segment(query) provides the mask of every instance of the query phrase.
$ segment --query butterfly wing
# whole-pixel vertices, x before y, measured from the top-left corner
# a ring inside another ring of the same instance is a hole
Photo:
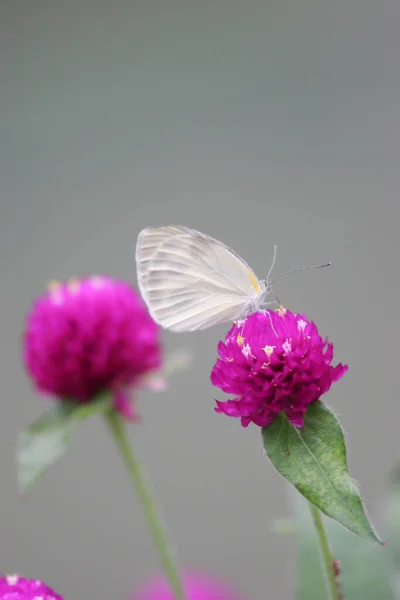
[[[260,283],[251,268],[234,252],[221,242],[194,230],[179,226],[145,228],[139,235],[136,250],[136,258],[139,288],[153,319],[162,326],[173,331],[191,331],[204,329],[213,325],[236,319],[243,315],[250,300],[260,292]]]

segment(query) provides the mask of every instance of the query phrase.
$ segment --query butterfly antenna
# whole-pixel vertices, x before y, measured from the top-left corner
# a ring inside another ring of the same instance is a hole
[[[279,273],[275,276],[278,277],[285,276],[294,273],[306,271],[314,269],[327,267],[331,265],[333,263],[329,262],[324,264],[318,265],[314,265],[309,267],[301,268],[286,272]]]
[[[272,263],[267,275],[266,279],[267,283],[270,279],[270,276],[275,265],[277,254],[277,250],[278,246],[274,244],[273,257]]]

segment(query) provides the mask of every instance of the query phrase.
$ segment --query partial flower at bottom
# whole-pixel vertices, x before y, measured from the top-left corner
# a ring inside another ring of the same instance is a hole
[[[134,420],[137,416],[129,398],[128,390],[141,386],[144,377],[159,369],[162,363],[159,328],[151,318],[139,294],[127,283],[104,276],[96,276],[80,280],[71,280],[66,283],[53,282],[44,295],[37,299],[27,317],[24,338],[24,363],[39,392],[50,395],[59,400],[67,399],[80,403],[89,403],[100,393],[109,390],[113,396],[115,408],[127,418]]]
[[[4,576],[0,576],[0,600],[63,600],[62,597],[40,580],[28,579],[14,575],[8,575]]]
[[[233,394],[235,398],[225,401],[217,401],[216,412],[241,419],[242,426],[247,427],[251,422],[261,427],[271,424],[280,412],[284,412],[295,426],[302,427],[306,410],[309,404],[317,400],[330,389],[332,383],[339,380],[347,370],[347,366],[340,364],[333,366],[333,345],[322,339],[315,324],[302,315],[292,313],[282,308],[277,311],[271,311],[254,313],[245,320],[236,322],[228,333],[224,342],[220,342],[218,346],[219,357],[212,370],[211,380],[214,385],[229,394]]]
[[[243,600],[243,598],[232,585],[221,579],[204,572],[196,571],[187,571],[183,573],[183,581],[185,596],[185,600]],[[174,595],[167,580],[162,575],[154,576],[131,594],[131,600],[174,600]]]

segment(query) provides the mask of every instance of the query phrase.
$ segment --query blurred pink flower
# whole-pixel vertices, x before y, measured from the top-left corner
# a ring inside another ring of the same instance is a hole
[[[39,580],[30,579],[26,579],[17,575],[7,575],[5,576],[0,576],[0,600],[63,600],[62,596],[58,595],[44,583]]]
[[[141,386],[146,376],[155,371],[161,366],[160,329],[151,318],[139,294],[127,283],[104,276],[97,276],[80,280],[71,280],[67,283],[52,282],[46,293],[36,301],[27,316],[24,340],[24,363],[38,390],[42,393],[51,395],[60,400],[67,399],[81,403],[91,402],[100,392],[108,390],[113,394],[114,406],[127,418],[135,420],[137,416],[129,398],[129,388]]]
[[[186,596],[186,600],[243,600],[239,593],[229,584],[220,579],[203,572],[195,571],[186,571],[183,575],[183,585]],[[167,580],[162,576],[155,576],[146,582],[132,594],[131,600],[175,600],[175,597]]]
[[[224,342],[220,342],[218,346],[219,357],[212,370],[211,377],[212,383],[227,393],[234,394],[236,398],[223,402],[217,400],[215,411],[229,416],[241,418],[242,426],[246,427],[252,422],[261,427],[271,424],[280,412],[284,412],[295,426],[302,427],[307,406],[318,399],[329,390],[332,384],[343,376],[349,367],[339,364],[332,367],[333,345],[322,339],[315,324],[302,315],[292,313],[282,308],[277,311],[260,312],[252,314],[243,322],[236,322],[228,333]]]

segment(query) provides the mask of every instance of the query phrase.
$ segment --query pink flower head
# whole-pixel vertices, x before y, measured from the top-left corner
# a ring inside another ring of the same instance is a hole
[[[57,594],[45,584],[39,580],[21,578],[17,575],[8,575],[6,576],[0,576],[0,600],[39,600],[63,600],[62,596]]]
[[[307,406],[318,399],[330,389],[332,383],[340,379],[349,367],[339,364],[334,368],[331,364],[333,357],[333,345],[322,339],[315,324],[304,317],[281,308],[277,311],[257,312],[248,317],[245,322],[237,322],[228,333],[224,342],[220,342],[218,348],[219,357],[212,370],[211,381],[215,386],[236,397],[225,402],[218,401],[215,411],[234,417],[240,417],[242,426],[246,427],[252,422],[261,427],[271,424],[280,412],[284,412],[295,426],[302,427]]]
[[[38,299],[27,316],[24,340],[24,362],[39,391],[62,400],[67,398],[80,403],[90,402],[102,391],[110,390],[113,394],[115,407],[127,417],[132,419],[136,417],[127,394],[128,387],[140,385],[142,377],[161,367],[161,351],[158,327],[149,315],[141,298],[129,284],[106,277],[97,277],[80,280],[72,280],[67,283],[54,283],[50,285],[47,293]]]
[[[240,595],[230,586],[220,579],[205,573],[189,571],[183,574],[183,584],[186,600],[241,600]],[[152,578],[131,596],[131,600],[175,600],[175,597],[168,581],[162,576]]]

